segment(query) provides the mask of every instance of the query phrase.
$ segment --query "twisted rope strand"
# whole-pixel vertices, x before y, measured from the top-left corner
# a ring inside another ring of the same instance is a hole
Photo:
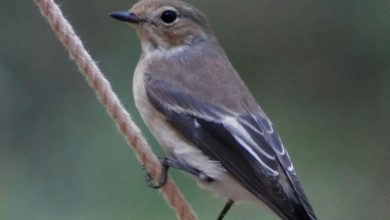
[[[65,19],[58,5],[52,0],[34,0],[41,12],[47,20],[58,38],[67,49],[71,57],[77,64],[80,70],[86,78],[90,85],[94,90],[99,100],[106,108],[109,114],[114,120],[118,128],[126,138],[129,145],[133,148],[136,153],[138,158],[152,176],[156,177],[160,175],[161,165],[159,161],[142,135],[139,129],[132,120],[130,114],[126,111],[115,93],[112,91],[111,86],[84,47],[80,39],[76,34],[69,22]],[[167,183],[161,190],[167,202],[174,208],[179,219],[186,220],[196,220],[197,218],[190,206],[177,187],[173,180],[168,179]]]

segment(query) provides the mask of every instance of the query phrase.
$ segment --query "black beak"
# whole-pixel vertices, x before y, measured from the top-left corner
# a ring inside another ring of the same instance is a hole
[[[109,14],[111,17],[118,20],[127,22],[132,23],[139,23],[143,21],[144,20],[133,13],[129,12],[114,12]]]

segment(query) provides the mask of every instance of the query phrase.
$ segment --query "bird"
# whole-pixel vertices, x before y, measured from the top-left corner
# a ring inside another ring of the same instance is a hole
[[[166,181],[168,169],[172,167],[186,172],[193,176],[200,186],[214,191],[228,200],[217,219],[223,219],[235,202],[251,202],[268,208],[283,220],[313,220],[317,218],[304,192],[287,151],[275,127],[255,99],[229,60],[224,50],[216,38],[206,17],[199,9],[181,0],[141,0],[133,5],[130,10],[110,13],[110,17],[129,24],[135,31],[140,40],[142,52],[133,76],[133,92],[135,104],[144,122],[168,155],[166,158],[161,158],[162,166],[161,178],[154,179],[147,175],[147,184],[154,188],[163,187]]]

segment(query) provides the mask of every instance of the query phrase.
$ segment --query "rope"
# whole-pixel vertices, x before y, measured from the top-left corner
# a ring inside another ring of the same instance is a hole
[[[80,39],[75,33],[70,23],[66,20],[57,4],[52,0],[34,0],[41,12],[48,21],[52,29],[58,38],[67,49],[71,57],[77,64],[80,70],[86,78],[90,85],[94,90],[99,100],[106,108],[109,114],[114,120],[118,128],[126,138],[128,143],[136,153],[139,160],[145,167],[148,172],[154,177],[160,176],[161,164],[142,135],[139,129],[132,120],[130,114],[126,111],[116,95],[112,90],[110,84],[104,76],[94,61],[84,47]],[[166,185],[160,189],[166,200],[176,212],[179,219],[186,220],[196,220],[197,218],[190,206],[181,193],[172,179],[168,179]]]

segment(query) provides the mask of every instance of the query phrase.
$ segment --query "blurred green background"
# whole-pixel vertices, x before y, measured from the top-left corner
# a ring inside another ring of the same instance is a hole
[[[207,14],[218,38],[244,80],[278,128],[293,160],[305,190],[320,219],[389,219],[390,213],[390,42],[390,2],[386,0],[362,1],[358,0],[328,1],[245,0],[241,1],[226,0],[198,1],[190,1]],[[36,219],[42,220],[63,219],[129,219],[175,219],[175,214],[166,206],[159,192],[145,187],[143,170],[78,70],[56,38],[32,1],[18,1],[4,0],[0,8],[1,31],[0,68],[0,220]],[[136,1],[98,1],[62,0],[57,1],[112,84],[114,89],[148,137],[158,155],[164,155],[147,131],[133,105],[130,83],[135,65],[140,53],[140,46],[135,34],[129,27],[108,17],[109,12],[128,8]],[[226,201],[198,188],[190,177],[174,170],[172,174],[201,219],[214,219]],[[268,211],[249,204],[242,204],[233,208],[226,219],[278,219]]]

